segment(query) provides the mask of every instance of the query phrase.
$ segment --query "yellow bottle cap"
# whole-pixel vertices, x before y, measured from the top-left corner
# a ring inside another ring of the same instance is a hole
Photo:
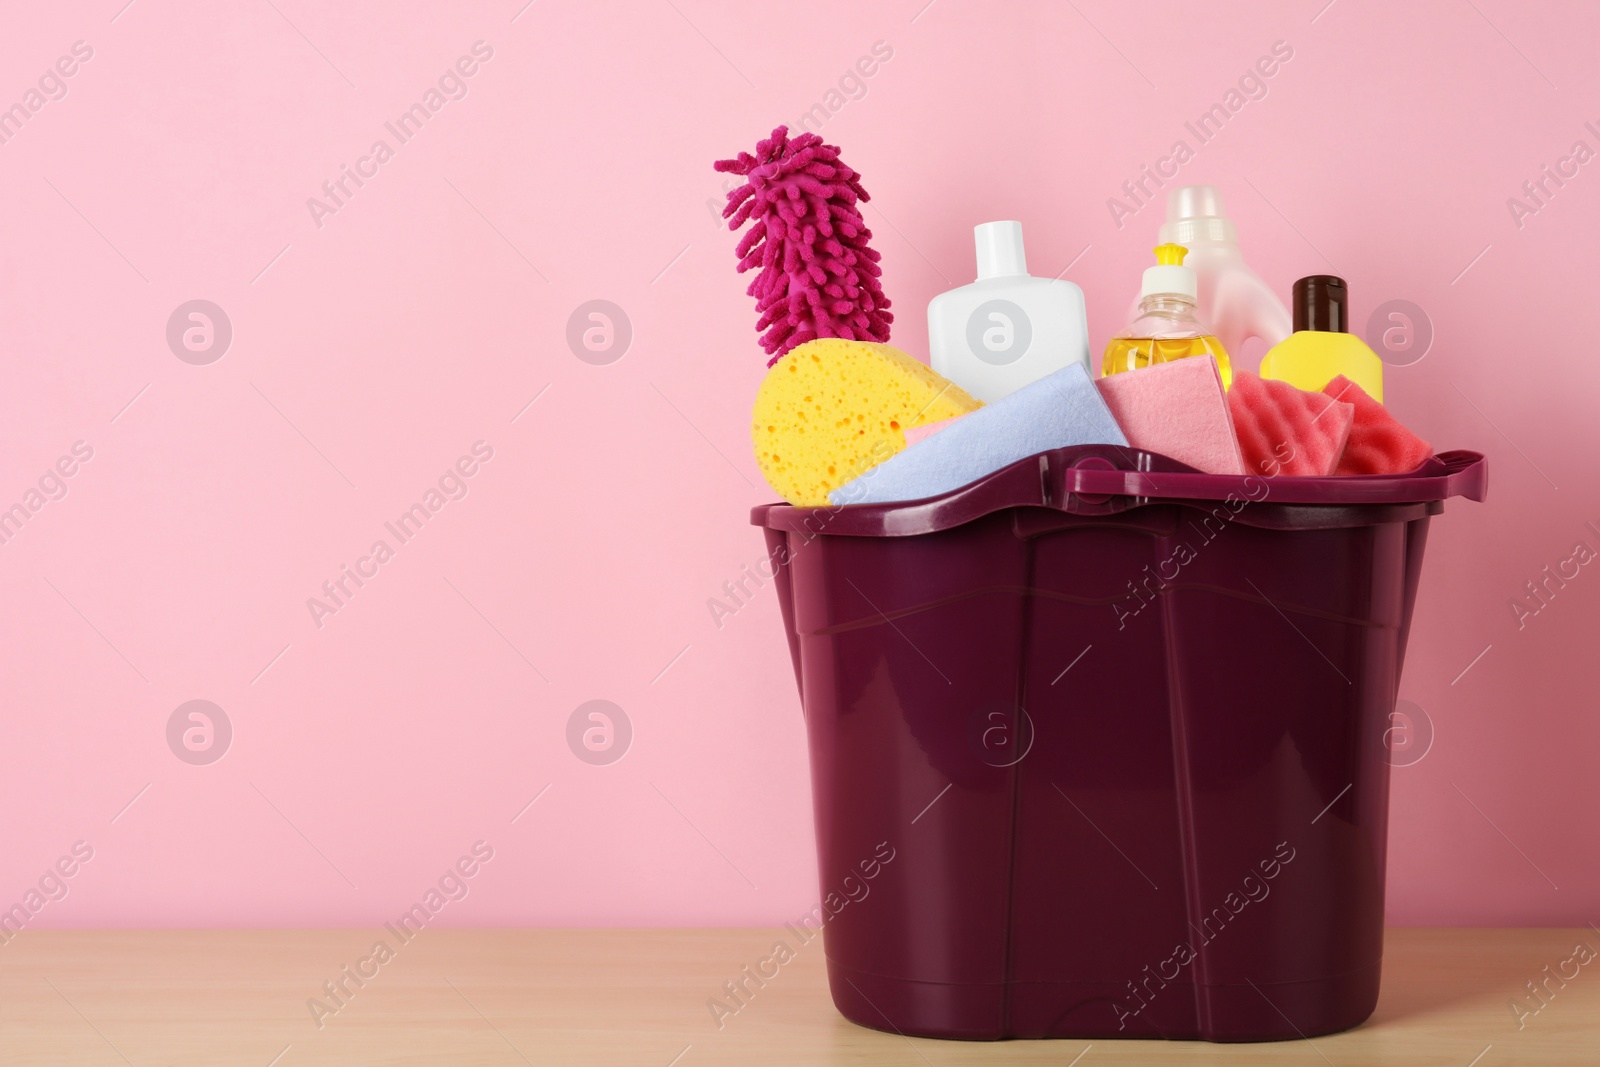
[[[1156,256],[1158,265],[1169,266],[1181,266],[1189,250],[1184,246],[1173,243],[1165,243],[1155,247],[1153,251]]]

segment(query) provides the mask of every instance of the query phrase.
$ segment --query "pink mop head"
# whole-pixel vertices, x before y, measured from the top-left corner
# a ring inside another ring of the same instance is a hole
[[[755,155],[741,152],[736,159],[716,161],[715,170],[747,176],[747,183],[729,192],[723,215],[735,231],[748,220],[756,221],[736,246],[739,272],[762,268],[746,292],[756,298],[761,346],[770,356],[769,367],[792,348],[821,336],[886,343],[893,318],[880,284],[879,254],[869,247],[870,234],[856,205],[871,198],[859,183],[859,174],[839,160],[839,148],[824,144],[820,136],[809,131],[791,139],[786,126],[780,126],[758,144]]]

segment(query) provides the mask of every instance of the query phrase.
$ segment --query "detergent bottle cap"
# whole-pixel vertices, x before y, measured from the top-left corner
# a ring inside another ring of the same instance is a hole
[[[1181,245],[1169,242],[1156,246],[1153,250],[1157,259],[1157,265],[1144,269],[1140,295],[1141,299],[1157,295],[1169,295],[1181,297],[1191,302],[1196,301],[1197,285],[1195,271],[1182,265],[1188,249]]]
[[[1214,242],[1237,244],[1237,232],[1232,222],[1224,216],[1221,195],[1216,187],[1209,185],[1192,185],[1175,189],[1169,192],[1166,221],[1160,226],[1159,239],[1163,242],[1173,242],[1191,246],[1197,242]]]
[[[1027,270],[1021,223],[1013,220],[982,223],[974,227],[978,280],[1009,276],[1026,276]]]
[[[1295,280],[1292,289],[1292,307],[1294,330],[1348,333],[1348,292],[1345,280],[1337,276],[1327,275],[1312,275]]]

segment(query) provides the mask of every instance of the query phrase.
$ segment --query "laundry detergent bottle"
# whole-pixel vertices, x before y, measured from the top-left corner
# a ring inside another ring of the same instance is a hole
[[[1292,289],[1295,333],[1265,354],[1260,366],[1261,378],[1282,380],[1307,391],[1320,391],[1337,376],[1343,375],[1381,404],[1383,397],[1383,362],[1362,339],[1348,332],[1348,288],[1343,278],[1330,275],[1313,275],[1296,280]]]
[[[991,403],[1076,361],[1091,373],[1085,303],[1081,288],[1069,281],[1028,275],[1020,221],[995,221],[975,226],[977,281],[935,296],[927,308],[931,367],[978,399]]]
[[[1196,275],[1184,263],[1186,250],[1180,245],[1168,243],[1154,248],[1158,264],[1144,270],[1137,316],[1125,329],[1110,339],[1102,360],[1102,377],[1194,356],[1214,355],[1224,389],[1231,387],[1232,373],[1227,349],[1196,315]]]
[[[1238,357],[1249,337],[1259,338],[1267,349],[1282,342],[1293,331],[1292,317],[1277,294],[1243,261],[1234,224],[1224,216],[1220,192],[1212,185],[1191,185],[1172,190],[1168,196],[1167,219],[1159,229],[1159,241],[1183,245],[1190,251],[1183,264],[1195,272],[1197,283],[1196,315],[1209,326],[1226,350]]]

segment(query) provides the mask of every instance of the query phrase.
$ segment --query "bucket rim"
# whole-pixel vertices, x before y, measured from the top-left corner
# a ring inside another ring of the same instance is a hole
[[[1487,457],[1477,452],[1456,449],[1431,456],[1414,470],[1399,474],[1344,476],[1224,475],[1203,473],[1159,454],[1107,445],[1087,445],[1051,450],[1018,461],[965,486],[934,497],[896,503],[801,507],[776,502],[752,508],[750,523],[767,529],[840,536],[911,536],[949,529],[1013,507],[1044,507],[1078,515],[1108,515],[1155,503],[1248,501],[1327,506],[1349,506],[1439,502],[1457,495],[1480,503],[1487,498]]]

